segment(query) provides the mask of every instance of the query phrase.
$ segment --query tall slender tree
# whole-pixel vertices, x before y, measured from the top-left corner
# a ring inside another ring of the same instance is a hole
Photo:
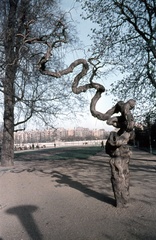
[[[7,14],[7,21],[4,16],[4,28],[2,29],[4,35],[3,39],[5,64],[4,78],[2,82],[3,91],[4,95],[4,120],[3,137],[3,141],[1,157],[1,162],[3,166],[7,161],[7,165],[13,165],[14,145],[14,139],[13,135],[14,129],[14,105],[15,101],[14,96],[15,96],[14,81],[15,81],[18,64],[19,56],[19,45],[17,45],[16,39],[17,29],[22,26],[20,25],[22,24],[17,25],[17,17],[18,1],[9,1],[7,5],[5,2],[2,2],[3,6],[3,12]],[[19,22],[23,21],[24,15],[24,11],[19,18]]]
[[[0,64],[1,68],[0,89],[1,103],[3,103],[4,108],[3,120],[4,124],[3,129],[3,133],[1,157],[1,165],[6,166],[12,166],[14,157],[14,131],[24,127],[23,126],[31,117],[36,116],[46,123],[52,122],[53,118],[57,116],[61,113],[67,114],[73,110],[73,105],[81,107],[83,105],[83,101],[78,101],[71,93],[68,79],[64,79],[57,81],[52,78],[49,79],[47,75],[43,77],[38,71],[37,64],[45,49],[45,45],[37,44],[41,41],[47,41],[47,36],[49,36],[55,44],[54,48],[52,66],[56,69],[64,64],[64,50],[63,46],[59,51],[57,50],[60,46],[62,42],[66,43],[66,49],[68,49],[68,43],[75,41],[72,34],[74,34],[74,29],[72,30],[65,18],[65,15],[59,10],[59,6],[55,0],[1,0],[0,3],[1,10],[0,17],[0,51],[1,57]],[[34,46],[30,45],[28,41],[26,42],[24,38],[25,33],[29,35],[30,38],[34,37],[39,40]],[[30,28],[32,29],[27,29],[28,23],[33,23]],[[32,37],[27,31],[31,31]]]

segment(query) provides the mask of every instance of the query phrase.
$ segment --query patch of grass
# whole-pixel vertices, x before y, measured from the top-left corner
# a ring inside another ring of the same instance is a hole
[[[18,161],[23,160],[27,161],[36,160],[65,160],[77,158],[78,159],[86,159],[90,157],[91,156],[95,155],[102,150],[100,149],[102,148],[95,146],[91,147],[70,147],[47,149],[43,149],[31,151],[27,151],[16,153],[15,154],[15,160]]]
[[[100,150],[100,148],[98,147],[84,147],[82,148],[75,148],[77,149],[71,148],[72,149],[67,149],[64,151],[60,153],[56,153],[56,155],[52,156],[51,155],[51,159],[59,159],[57,160],[65,159],[63,160],[75,158],[80,159],[86,159],[91,156],[97,154]]]

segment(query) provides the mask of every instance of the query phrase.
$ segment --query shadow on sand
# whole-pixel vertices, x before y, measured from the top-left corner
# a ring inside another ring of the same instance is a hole
[[[63,184],[68,185],[68,186],[77,190],[81,192],[90,197],[92,197],[98,200],[114,206],[115,206],[115,200],[107,195],[106,194],[102,194],[91,189],[86,185],[84,185],[81,183],[72,179],[70,176],[63,174],[57,171],[53,171],[52,173],[52,177],[55,177],[57,183],[62,185]]]
[[[18,206],[10,208],[6,210],[6,213],[9,214],[16,216],[20,221],[23,227],[24,227],[28,234],[30,239],[35,240],[43,240],[42,235],[36,223],[34,217],[33,219],[33,214],[36,210],[37,212],[38,207],[33,205],[20,205],[22,206]]]

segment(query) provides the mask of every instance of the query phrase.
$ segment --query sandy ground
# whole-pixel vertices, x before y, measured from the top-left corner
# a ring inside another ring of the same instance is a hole
[[[0,168],[0,240],[98,240],[156,240],[156,227],[155,229],[156,216],[156,156],[134,149],[130,164],[131,179],[130,194],[131,194],[129,207],[124,209],[117,209],[114,205],[114,196],[111,188],[110,177],[109,157],[103,152],[84,160],[85,159],[76,159],[51,161],[37,161],[32,159],[28,162],[23,161],[15,163],[14,169]]]

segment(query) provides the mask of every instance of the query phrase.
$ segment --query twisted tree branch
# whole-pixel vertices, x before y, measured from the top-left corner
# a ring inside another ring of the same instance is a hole
[[[79,94],[93,88],[97,91],[91,100],[90,107],[90,111],[92,115],[100,120],[105,121],[107,120],[107,124],[112,125],[116,127],[122,128],[122,133],[127,130],[130,131],[133,129],[133,122],[132,115],[129,111],[135,106],[135,101],[131,99],[126,103],[121,101],[119,102],[105,113],[102,113],[96,110],[96,105],[101,96],[105,91],[104,86],[98,83],[93,82],[93,78],[96,76],[98,69],[103,66],[99,66],[100,61],[96,59],[88,59],[88,63],[85,59],[78,59],[71,63],[69,67],[60,71],[56,72],[46,69],[46,64],[49,60],[52,54],[53,49],[57,47],[62,43],[66,43],[66,28],[62,21],[58,20],[55,24],[54,30],[49,35],[38,38],[29,38],[30,32],[29,27],[34,21],[29,22],[26,26],[26,32],[23,38],[26,43],[33,44],[37,42],[45,44],[47,46],[47,50],[43,57],[39,60],[38,64],[38,68],[41,74],[50,76],[55,78],[59,78],[64,75],[66,75],[73,72],[73,71],[77,66],[82,65],[82,69],[76,76],[73,81],[72,86],[72,90],[75,94]],[[83,85],[79,85],[80,80],[88,73],[89,67],[89,62],[93,66],[92,73],[88,84]],[[52,43],[47,41],[53,35],[55,35],[55,39]],[[121,113],[121,117],[116,117],[110,118],[115,113]]]
[[[54,48],[59,46],[63,42],[65,42],[66,36],[66,30],[63,24],[59,23],[55,26],[61,26],[63,38],[58,35],[58,37],[52,44],[47,41],[48,37],[44,38],[29,39],[25,38],[26,43],[30,43],[41,42],[47,46],[47,51],[38,63],[38,68],[41,73],[52,77],[59,78],[64,75],[66,75],[73,72],[74,68],[82,64],[82,69],[76,76],[73,81],[72,86],[72,91],[76,94],[80,94],[81,92],[85,92],[89,89],[95,89],[96,93],[91,100],[90,107],[90,111],[92,115],[100,120],[105,121],[110,125],[119,128],[119,132],[111,132],[109,137],[106,143],[106,153],[110,155],[111,158],[110,163],[112,176],[111,178],[113,189],[114,194],[116,201],[116,206],[124,206],[128,202],[129,194],[129,171],[128,166],[131,152],[127,144],[133,136],[134,120],[131,111],[135,105],[135,100],[131,99],[125,103],[122,101],[120,101],[114,106],[105,113],[102,113],[96,110],[96,105],[101,96],[105,91],[104,86],[98,83],[93,82],[94,77],[96,76],[97,72],[100,67],[98,60],[95,65],[92,58],[87,61],[84,59],[78,59],[71,63],[69,67],[60,71],[56,72],[46,69],[46,64],[49,60],[51,55]],[[92,66],[92,73],[88,83],[83,85],[78,86],[80,81],[88,72],[89,66],[88,61]],[[120,113],[120,115],[111,117],[116,113]]]

